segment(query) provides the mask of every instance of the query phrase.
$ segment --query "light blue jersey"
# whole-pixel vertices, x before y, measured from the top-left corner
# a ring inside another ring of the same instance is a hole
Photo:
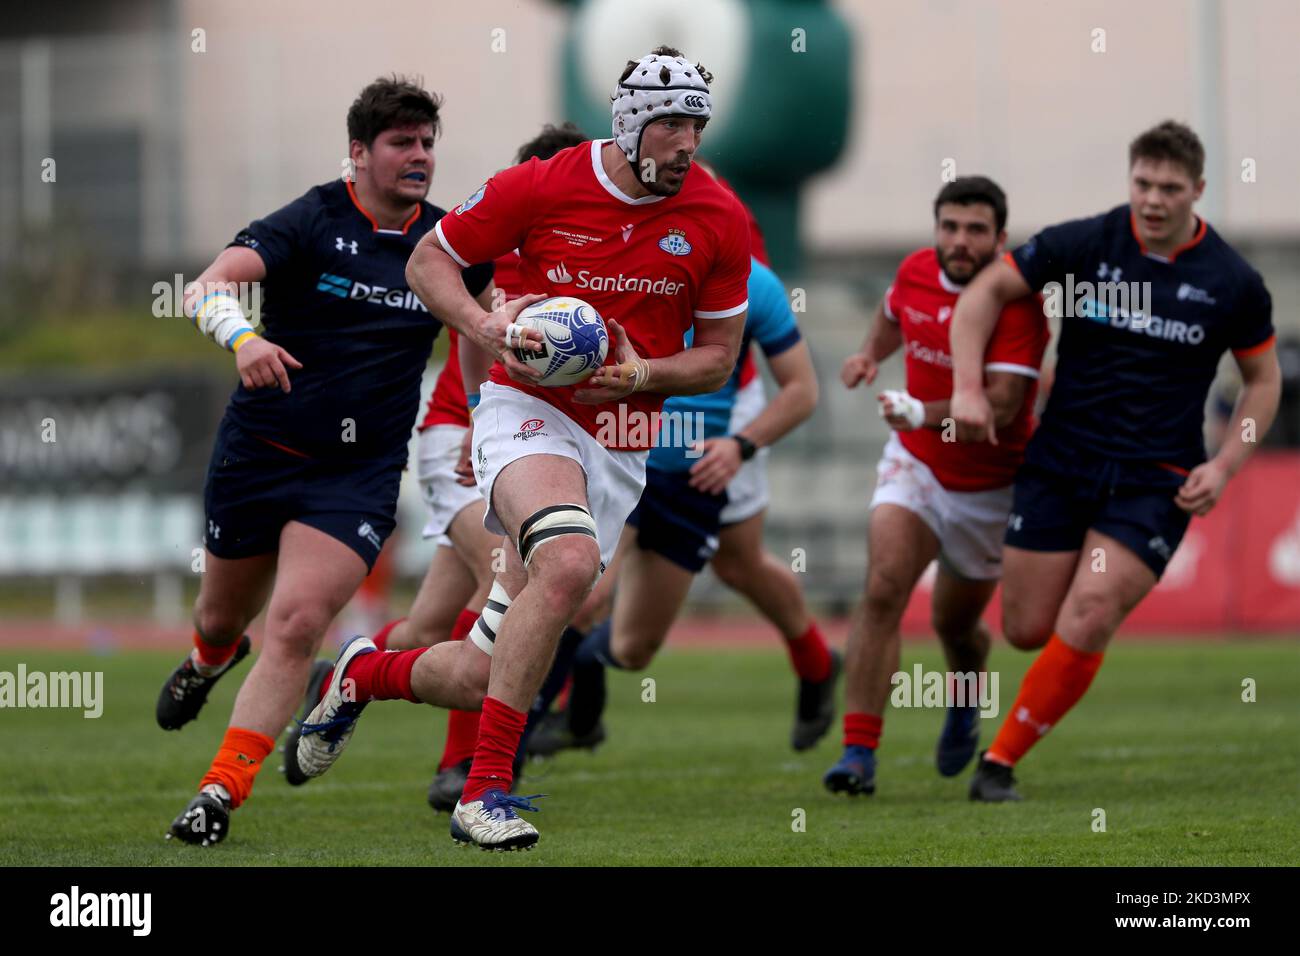
[[[648,467],[668,472],[687,471],[700,457],[687,457],[681,437],[685,435],[696,441],[727,435],[738,391],[742,365],[751,341],[757,341],[765,356],[769,359],[789,349],[802,339],[784,287],[773,271],[756,260],[751,260],[751,271],[748,283],[749,305],[738,362],[727,382],[720,390],[708,394],[670,397],[663,406],[663,422],[656,445],[652,450],[647,463]],[[704,427],[703,435],[685,422],[694,422],[696,414],[702,415]],[[693,329],[687,332],[684,343],[690,348],[693,338]]]

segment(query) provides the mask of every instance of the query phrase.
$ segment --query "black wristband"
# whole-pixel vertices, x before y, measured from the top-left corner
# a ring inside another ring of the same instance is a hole
[[[754,457],[758,449],[754,443],[742,435],[737,434],[728,436],[739,444],[742,461],[748,461]]]

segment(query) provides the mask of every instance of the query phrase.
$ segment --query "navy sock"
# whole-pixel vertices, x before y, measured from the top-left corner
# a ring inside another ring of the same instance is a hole
[[[573,660],[573,683],[568,703],[569,730],[580,737],[593,730],[599,722],[606,704],[605,667],[622,669],[613,656],[610,646],[613,623],[607,619],[594,627],[580,645]]]

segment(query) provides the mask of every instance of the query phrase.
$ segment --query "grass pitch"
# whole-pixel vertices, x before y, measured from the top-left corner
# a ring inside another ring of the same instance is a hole
[[[223,865],[841,865],[1296,865],[1300,774],[1300,676],[1294,641],[1136,643],[1119,640],[1088,696],[1017,769],[1025,803],[987,807],[965,799],[970,772],[945,780],[933,768],[933,748],[943,715],[937,710],[892,710],[886,715],[875,797],[832,797],[819,778],[839,754],[839,721],[816,750],[796,755],[788,746],[795,684],[780,650],[668,649],[645,675],[611,674],[610,739],[596,754],[570,753],[530,766],[523,793],[549,793],[535,819],[542,842],[530,853],[488,854],[451,843],[447,816],[432,813],[424,799],[446,722],[443,713],[397,701],[370,706],[346,754],[327,776],[295,790],[278,778],[278,754],[268,761],[252,797],[232,818],[231,837],[217,848],[200,849],[162,840],[168,824],[190,798],[222,735],[238,679],[219,684],[198,722],[167,734],[153,724],[154,697],[177,656],[135,651],[113,655],[3,652],[0,670],[103,670],[105,705],[97,721],[68,710],[0,710],[0,865]],[[990,742],[1031,658],[997,645],[991,665],[1001,673],[999,718],[983,721],[982,744]],[[943,667],[936,644],[907,645],[903,666]],[[655,678],[655,702],[642,702],[643,677]],[[1256,681],[1257,702],[1242,702],[1244,678]],[[1094,830],[1098,809],[1105,812],[1105,833]]]

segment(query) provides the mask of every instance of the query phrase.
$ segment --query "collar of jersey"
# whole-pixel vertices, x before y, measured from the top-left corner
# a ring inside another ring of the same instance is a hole
[[[938,277],[941,288],[948,293],[959,294],[966,288],[966,284],[958,284],[949,279],[941,267],[938,268]]]
[[[644,205],[659,201],[668,197],[658,195],[652,195],[636,198],[630,197],[625,193],[612,181],[604,170],[601,158],[601,151],[604,144],[613,141],[605,138],[605,140],[593,140],[591,144],[591,155],[593,171],[603,188],[611,195],[623,202],[630,205]]]
[[[422,204],[418,204],[414,212],[404,223],[400,230],[380,228],[376,220],[361,204],[355,192],[351,178],[345,180],[347,193],[354,207],[370,222],[373,232],[391,235],[405,235],[413,223],[418,220],[423,210]]]
[[[1144,244],[1138,232],[1136,225],[1136,216],[1130,205],[1130,225],[1132,233],[1142,255],[1160,262],[1172,264],[1178,255],[1198,245],[1206,236],[1208,229],[1206,221],[1200,217],[1196,216],[1198,227],[1189,241],[1176,248],[1167,256],[1149,250]]]

